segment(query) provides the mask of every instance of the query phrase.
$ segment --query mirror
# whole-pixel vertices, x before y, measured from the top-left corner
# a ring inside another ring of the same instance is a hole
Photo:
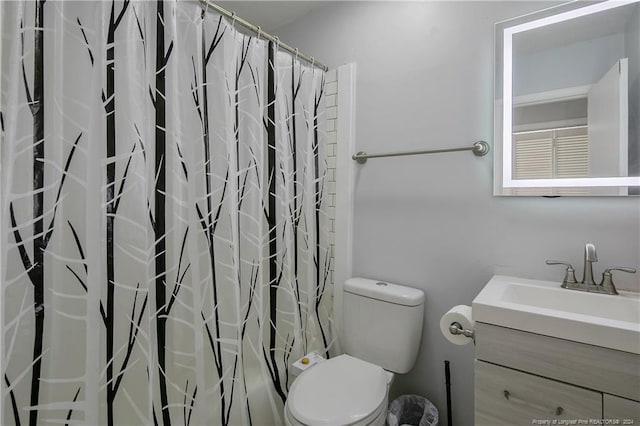
[[[640,195],[640,0],[617,1],[573,2],[499,23],[496,27],[494,195],[596,196]]]

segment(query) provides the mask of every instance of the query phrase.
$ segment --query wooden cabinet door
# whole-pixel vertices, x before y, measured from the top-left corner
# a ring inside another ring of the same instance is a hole
[[[512,426],[521,425],[544,424],[543,421],[584,419],[589,420],[602,419],[602,393],[592,391],[492,364],[480,361],[475,361],[475,424],[490,426],[507,425]]]

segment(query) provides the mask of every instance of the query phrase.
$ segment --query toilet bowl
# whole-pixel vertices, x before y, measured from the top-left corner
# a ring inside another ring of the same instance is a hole
[[[384,425],[388,403],[388,391],[394,375],[378,366],[348,355],[339,355],[304,372],[293,383],[285,407],[285,424],[289,426],[299,426],[324,425],[328,426],[345,425]]]
[[[285,424],[293,426],[309,426],[384,425],[386,420],[389,389],[395,373],[404,374],[411,370],[416,360],[421,337],[424,309],[424,293],[416,289],[365,278],[351,278],[344,283],[342,345],[346,353],[309,368],[294,380],[289,392],[284,411]]]

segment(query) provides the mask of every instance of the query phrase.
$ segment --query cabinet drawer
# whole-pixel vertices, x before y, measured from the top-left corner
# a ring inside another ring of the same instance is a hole
[[[620,425],[629,425],[631,424],[636,425],[640,424],[640,402],[630,400],[606,394],[604,394],[603,401],[604,419],[613,419],[618,420]]]
[[[482,323],[476,323],[476,358],[481,360],[565,382],[634,400],[640,400],[640,355],[565,340]]]
[[[602,394],[507,368],[475,360],[475,424],[488,426],[507,425],[530,425],[535,424],[534,420],[549,420],[602,419]]]

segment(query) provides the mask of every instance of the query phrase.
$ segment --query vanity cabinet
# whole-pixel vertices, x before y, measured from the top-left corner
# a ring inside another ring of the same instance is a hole
[[[590,424],[640,424],[640,355],[482,323],[476,323],[475,402],[475,425]]]

